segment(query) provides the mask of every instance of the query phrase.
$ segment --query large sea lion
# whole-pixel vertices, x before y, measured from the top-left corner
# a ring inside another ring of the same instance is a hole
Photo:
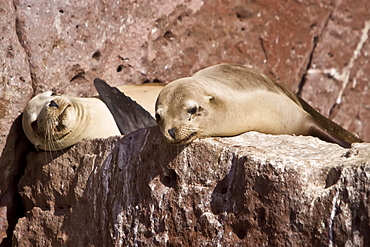
[[[147,111],[154,117],[155,115],[155,102],[160,92],[163,88],[166,85],[163,83],[143,83],[145,84],[131,85],[127,85],[117,86],[117,89],[125,95],[129,97],[135,101]],[[100,91],[99,94],[102,98]]]
[[[347,148],[354,142],[362,142],[359,138],[320,114],[299,97],[265,75],[251,68],[228,64],[219,64],[199,71],[192,76],[176,80],[166,85],[160,93],[156,102],[156,120],[162,133],[170,143],[179,144],[187,144],[197,138],[211,136],[234,136],[249,131],[256,131],[269,134],[312,135],[326,141],[335,143]]]
[[[36,148],[51,151],[60,150],[73,145],[85,138],[89,139],[96,138],[104,138],[116,135],[127,134],[137,129],[150,126],[155,125],[155,121],[148,111],[154,115],[154,105],[159,92],[163,85],[147,85],[143,86],[125,85],[120,87],[121,91],[126,91],[134,100],[119,91],[115,88],[111,88],[102,80],[96,79],[97,90],[102,94],[103,101],[97,97],[86,98],[63,95],[58,95],[51,92],[47,92],[37,95],[29,101],[23,113],[22,122],[24,131],[29,140],[34,144]],[[121,115],[117,123],[111,113],[104,101],[105,98],[108,104],[120,107]],[[144,105],[142,107],[134,101],[135,100]],[[123,101],[125,105],[121,105]]]

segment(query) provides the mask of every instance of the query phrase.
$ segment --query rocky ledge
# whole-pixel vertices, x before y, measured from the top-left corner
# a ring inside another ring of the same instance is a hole
[[[28,154],[26,171],[20,181],[19,188],[27,213],[16,225],[12,243],[19,246],[217,246],[323,246],[370,246],[369,198],[370,194],[370,144],[354,144],[351,149],[345,149],[312,137],[274,136],[252,132],[229,138],[209,138],[198,140],[187,146],[174,146],[166,143],[156,127],[140,130],[124,137],[113,137],[108,139],[84,141],[64,152],[32,152]]]

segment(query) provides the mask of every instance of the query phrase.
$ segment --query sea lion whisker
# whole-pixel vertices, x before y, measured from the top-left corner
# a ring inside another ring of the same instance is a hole
[[[186,137],[180,140],[181,143],[185,143],[192,139],[192,138],[198,134],[197,132],[193,132]]]
[[[45,131],[45,135],[46,135],[45,139],[47,147],[47,150],[45,150],[46,154],[46,161],[51,160],[52,158],[52,154],[50,150],[51,150],[53,146],[53,142],[50,141],[51,137],[51,133],[50,133],[52,129],[50,125],[51,124],[49,120],[46,121]]]

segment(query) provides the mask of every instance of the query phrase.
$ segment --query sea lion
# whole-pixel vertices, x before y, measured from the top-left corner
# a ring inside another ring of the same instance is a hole
[[[120,135],[120,132],[107,106],[99,98],[87,98],[75,97],[64,95],[57,95],[49,91],[36,96],[29,101],[23,113],[22,120],[23,129],[28,139],[34,144],[37,149],[41,149],[49,151],[61,150],[73,145],[85,138],[103,138],[115,135]]]
[[[336,143],[343,147],[349,148],[352,142],[362,142],[356,135],[347,131],[316,111],[300,98],[280,84],[263,74],[251,68],[228,64],[218,64],[196,72],[193,76],[176,80],[166,85],[159,95],[156,102],[156,120],[162,133],[169,142],[175,144],[187,144],[197,138],[212,136],[233,136],[250,131],[255,131],[270,134],[311,135],[326,141]]]
[[[121,92],[135,101],[147,111],[154,117],[155,115],[155,102],[160,92],[166,84],[162,83],[143,83],[145,84],[131,85],[127,85],[117,86],[117,89]]]
[[[127,96],[116,89],[109,86],[103,80],[95,79],[97,89],[101,95],[103,101],[97,97],[86,98],[63,95],[57,95],[51,92],[46,92],[38,95],[31,99],[23,112],[22,121],[24,131],[29,140],[34,144],[36,148],[51,151],[61,150],[75,144],[85,138],[89,139],[96,138],[106,138],[110,136],[127,134],[138,129],[150,126],[155,125],[155,121],[148,111],[154,112],[155,101],[158,95],[159,91],[163,86],[158,84],[152,87],[149,85],[144,86],[130,85],[126,85],[119,87],[122,91],[127,91],[129,95],[139,102],[143,104],[144,108]],[[103,102],[105,98],[109,105],[119,108],[119,122],[115,122],[116,116],[113,116],[105,103]]]

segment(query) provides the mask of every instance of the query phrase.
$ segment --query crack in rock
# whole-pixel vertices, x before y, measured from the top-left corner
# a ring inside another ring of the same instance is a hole
[[[332,204],[332,208],[329,221],[329,247],[332,247],[333,245],[333,221],[336,214],[337,208],[337,200],[339,196],[339,189],[336,189],[336,193],[333,199]]]
[[[31,86],[33,90],[34,95],[36,90],[37,84],[36,75],[35,75],[33,67],[31,61],[31,56],[30,52],[27,48],[26,46],[26,42],[23,37],[22,26],[24,25],[20,20],[18,14],[17,5],[18,1],[13,1],[13,5],[15,12],[16,15],[15,20],[15,27],[16,35],[21,47],[23,48],[26,55],[27,60],[30,73],[31,82]]]
[[[301,96],[302,94],[303,89],[307,80],[306,79],[306,75],[309,74],[310,69],[312,64],[313,58],[317,45],[319,41],[323,35],[326,28],[332,16],[333,12],[333,10],[332,10],[327,17],[323,26],[320,33],[313,37],[313,45],[311,50],[309,54],[309,60],[306,67],[305,71],[306,71],[302,76],[301,80],[298,86],[298,88],[297,95]]]
[[[354,65],[354,63],[358,57],[363,47],[363,46],[368,39],[368,33],[370,29],[370,20],[367,20],[363,29],[361,33],[362,33],[360,40],[347,66],[344,68],[342,73],[339,72],[336,68],[324,69],[311,69],[307,71],[307,74],[313,74],[322,73],[327,75],[333,78],[338,81],[342,81],[343,82],[342,87],[339,92],[335,103],[333,107],[338,104],[342,103],[342,99],[343,93],[349,82],[350,78],[350,73]]]
[[[370,20],[369,20],[365,22],[365,27],[363,28],[361,37],[359,42],[348,65],[341,74],[338,74],[337,71],[333,71],[331,68],[329,71],[330,75],[331,75],[335,78],[343,81],[342,87],[339,93],[337,98],[336,103],[340,105],[342,97],[344,91],[346,87],[349,82],[350,72],[352,69],[354,65],[355,60],[357,59],[362,49],[364,44],[368,39],[368,33],[370,29]],[[323,72],[326,73],[326,71]],[[333,74],[331,73],[334,72]]]

